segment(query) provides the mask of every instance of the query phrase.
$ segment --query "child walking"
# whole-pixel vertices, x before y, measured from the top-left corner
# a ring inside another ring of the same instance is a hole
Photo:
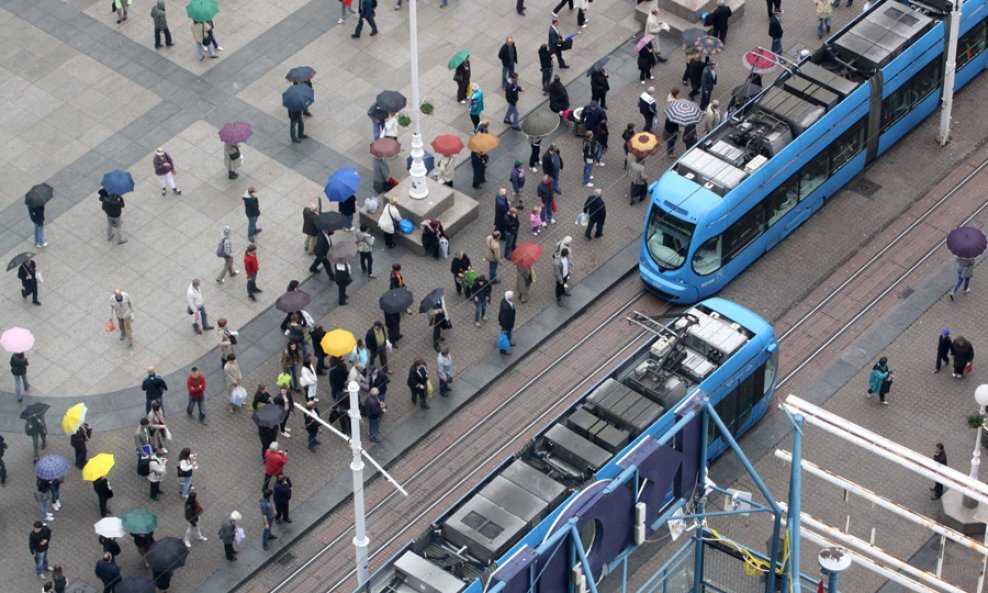
[[[533,206],[530,215],[530,221],[532,233],[533,235],[538,236],[542,225],[541,216],[541,206]]]

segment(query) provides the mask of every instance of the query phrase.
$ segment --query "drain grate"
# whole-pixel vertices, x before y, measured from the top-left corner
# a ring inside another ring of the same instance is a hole
[[[291,552],[287,552],[279,557],[276,562],[282,566],[286,566],[298,558]]]
[[[883,187],[882,186],[866,178],[860,178],[850,186],[851,190],[865,197],[870,198],[879,190]]]

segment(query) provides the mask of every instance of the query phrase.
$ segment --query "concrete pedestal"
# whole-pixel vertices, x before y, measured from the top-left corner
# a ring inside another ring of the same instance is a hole
[[[699,15],[704,12],[711,12],[716,6],[716,0],[658,0],[654,2],[644,2],[636,5],[636,20],[644,24],[653,7],[658,6],[661,11],[661,19],[670,26],[671,31],[661,34],[677,37],[677,44],[679,34],[690,28],[706,28],[699,20]],[[733,23],[744,14],[744,0],[727,0],[727,4],[733,12],[728,22]],[[731,41],[730,32],[727,41]]]
[[[425,199],[415,200],[409,197],[411,178],[407,177],[396,186],[383,195],[382,208],[389,198],[393,197],[402,216],[412,221],[416,229],[409,235],[396,233],[396,239],[399,244],[420,255],[424,255],[420,225],[423,220],[436,219],[441,222],[451,242],[456,233],[478,217],[479,212],[478,203],[470,197],[431,178],[425,178],[430,193]],[[359,214],[361,224],[366,224],[373,229],[378,229],[378,220],[381,214],[380,210],[370,215],[360,209]]]
[[[963,496],[960,492],[947,489],[941,499],[941,523],[969,536],[984,535],[986,526],[985,521],[988,516],[988,510],[983,504],[973,508],[968,508],[963,505]]]

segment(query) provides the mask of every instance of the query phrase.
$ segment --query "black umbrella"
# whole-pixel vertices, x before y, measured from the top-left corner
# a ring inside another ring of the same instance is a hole
[[[390,113],[396,113],[404,109],[407,103],[407,99],[400,93],[396,91],[387,90],[378,94],[375,101],[377,106],[381,109]]]
[[[53,198],[53,190],[51,186],[46,183],[42,183],[31,188],[25,195],[25,204],[30,208],[34,208],[42,206]]]
[[[50,407],[48,404],[40,403],[35,403],[28,405],[20,414],[20,418],[26,420],[36,416],[41,416],[45,414]]]
[[[145,559],[153,572],[166,572],[171,571],[178,567],[183,566],[188,555],[188,549],[180,538],[173,537],[165,537],[152,544],[145,555]]]
[[[12,258],[9,262],[6,268],[6,271],[9,271],[19,266],[25,262],[31,259],[36,254],[33,252],[22,252]]]
[[[288,414],[287,410],[280,406],[271,404],[258,407],[252,416],[252,419],[258,427],[265,428],[271,428],[279,425],[284,421]]]
[[[389,113],[383,109],[377,104],[375,103],[367,110],[367,116],[383,124]]]
[[[133,576],[125,578],[117,583],[114,588],[115,593],[156,593],[156,586],[151,580],[144,576]]]
[[[400,313],[406,310],[412,305],[414,298],[411,292],[404,288],[390,290],[382,295],[379,300],[380,308],[386,313]]]
[[[732,90],[731,96],[743,101],[746,101],[752,98],[762,91],[762,88],[758,85],[749,80],[743,84],[736,87]]]
[[[292,112],[304,111],[314,100],[314,92],[312,88],[307,85],[298,84],[300,85],[292,85],[282,94],[283,106]]]
[[[310,294],[298,289],[287,292],[279,297],[276,301],[275,306],[277,310],[287,313],[293,313],[301,310],[310,303],[311,299]]]
[[[595,71],[602,70],[605,65],[610,61],[610,57],[603,57],[593,64],[590,68],[586,73],[586,77],[591,76]]]
[[[315,76],[316,72],[314,69],[308,66],[291,68],[286,76],[286,80],[293,82],[301,82],[309,80]]]
[[[321,212],[315,222],[317,229],[327,233],[346,228],[348,226],[345,215],[337,211]]]
[[[438,288],[431,291],[420,303],[419,312],[421,313],[425,313],[442,305],[442,299],[444,295],[444,289]]]

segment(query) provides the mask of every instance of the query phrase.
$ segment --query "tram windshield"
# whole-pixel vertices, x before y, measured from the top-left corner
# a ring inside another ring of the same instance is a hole
[[[647,248],[652,257],[661,268],[668,269],[678,269],[683,265],[686,259],[691,239],[695,229],[695,225],[677,218],[662,209],[657,205],[653,205],[649,217],[648,226],[646,230],[646,242]]]

